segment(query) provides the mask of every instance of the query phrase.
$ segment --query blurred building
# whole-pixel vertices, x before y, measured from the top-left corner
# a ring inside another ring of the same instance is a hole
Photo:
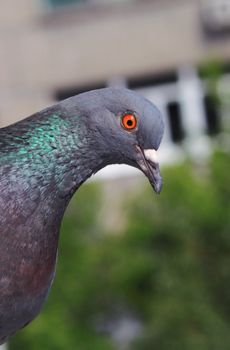
[[[180,142],[188,140],[196,140],[191,147],[196,156],[201,153],[200,144],[205,154],[209,148],[209,142],[205,136],[217,133],[222,129],[219,114],[210,101],[205,83],[200,77],[200,66],[214,60],[220,63],[224,77],[224,90],[229,89],[230,53],[230,2],[226,0],[106,0],[17,0],[9,0],[1,3],[0,20],[0,126],[6,125],[43,108],[55,101],[86,90],[112,85],[123,85],[139,91],[156,103],[164,115],[166,127],[162,156],[168,161],[177,154],[181,156]]]

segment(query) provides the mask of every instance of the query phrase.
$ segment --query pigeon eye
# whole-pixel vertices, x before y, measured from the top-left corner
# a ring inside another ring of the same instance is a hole
[[[137,125],[137,120],[135,116],[132,114],[128,113],[124,115],[123,115],[121,119],[122,127],[123,125],[124,129],[129,130],[130,130],[130,131],[135,129]]]

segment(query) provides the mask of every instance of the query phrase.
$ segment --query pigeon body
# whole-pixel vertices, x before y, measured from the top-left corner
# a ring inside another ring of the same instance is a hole
[[[137,167],[147,175],[156,192],[161,190],[161,180],[158,163],[155,157],[163,134],[163,123],[159,112],[154,105],[142,97],[126,89],[108,88],[89,92],[70,98],[5,128],[0,129],[0,345],[10,336],[33,320],[39,312],[46,298],[54,277],[59,233],[62,217],[71,197],[81,184],[94,173],[108,164],[117,163],[124,163]]]

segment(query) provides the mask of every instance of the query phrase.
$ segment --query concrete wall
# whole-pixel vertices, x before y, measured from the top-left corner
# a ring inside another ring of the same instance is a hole
[[[50,12],[44,4],[46,0],[9,0],[0,4],[0,125],[2,126],[28,115],[54,102],[54,92],[60,88],[79,85],[101,81],[107,81],[116,76],[128,77],[179,68],[181,65],[196,64],[211,57],[217,57],[223,60],[230,60],[230,37],[220,40],[207,41],[203,35],[200,20],[200,12],[199,1],[195,0],[153,1],[140,1],[134,4],[104,5],[77,6]]]

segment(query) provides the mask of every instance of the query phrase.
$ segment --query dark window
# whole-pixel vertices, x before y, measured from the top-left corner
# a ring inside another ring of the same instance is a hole
[[[70,97],[87,91],[92,90],[98,89],[106,87],[106,84],[104,83],[100,83],[96,84],[93,84],[81,86],[68,88],[62,89],[58,89],[55,93],[55,99],[59,101]]]
[[[221,122],[220,119],[220,115],[218,112],[218,103],[213,98],[209,96],[205,96],[204,101],[205,110],[206,114],[206,119],[207,131],[209,135],[216,135],[220,130],[220,126]]]
[[[230,73],[230,62],[225,62],[223,65],[223,73],[228,74]]]
[[[61,7],[74,4],[77,3],[83,3],[88,1],[86,0],[47,0],[47,1],[49,5],[50,6],[54,8],[59,7]]]
[[[167,108],[168,116],[170,128],[171,137],[173,142],[178,143],[176,142],[181,142],[184,138],[184,131],[182,123],[181,111],[179,103],[175,101],[168,103]]]
[[[161,85],[165,84],[174,83],[177,81],[177,76],[176,72],[172,71],[168,72],[162,73],[161,74],[151,75],[146,75],[141,77],[133,78],[128,79],[127,84],[129,88],[133,89],[144,88],[148,87]]]
[[[201,16],[202,24],[204,31],[204,32],[208,38],[217,38],[225,35],[229,35],[230,31],[230,5],[229,0],[222,0],[218,1],[214,0],[216,1],[206,1],[202,7]]]

